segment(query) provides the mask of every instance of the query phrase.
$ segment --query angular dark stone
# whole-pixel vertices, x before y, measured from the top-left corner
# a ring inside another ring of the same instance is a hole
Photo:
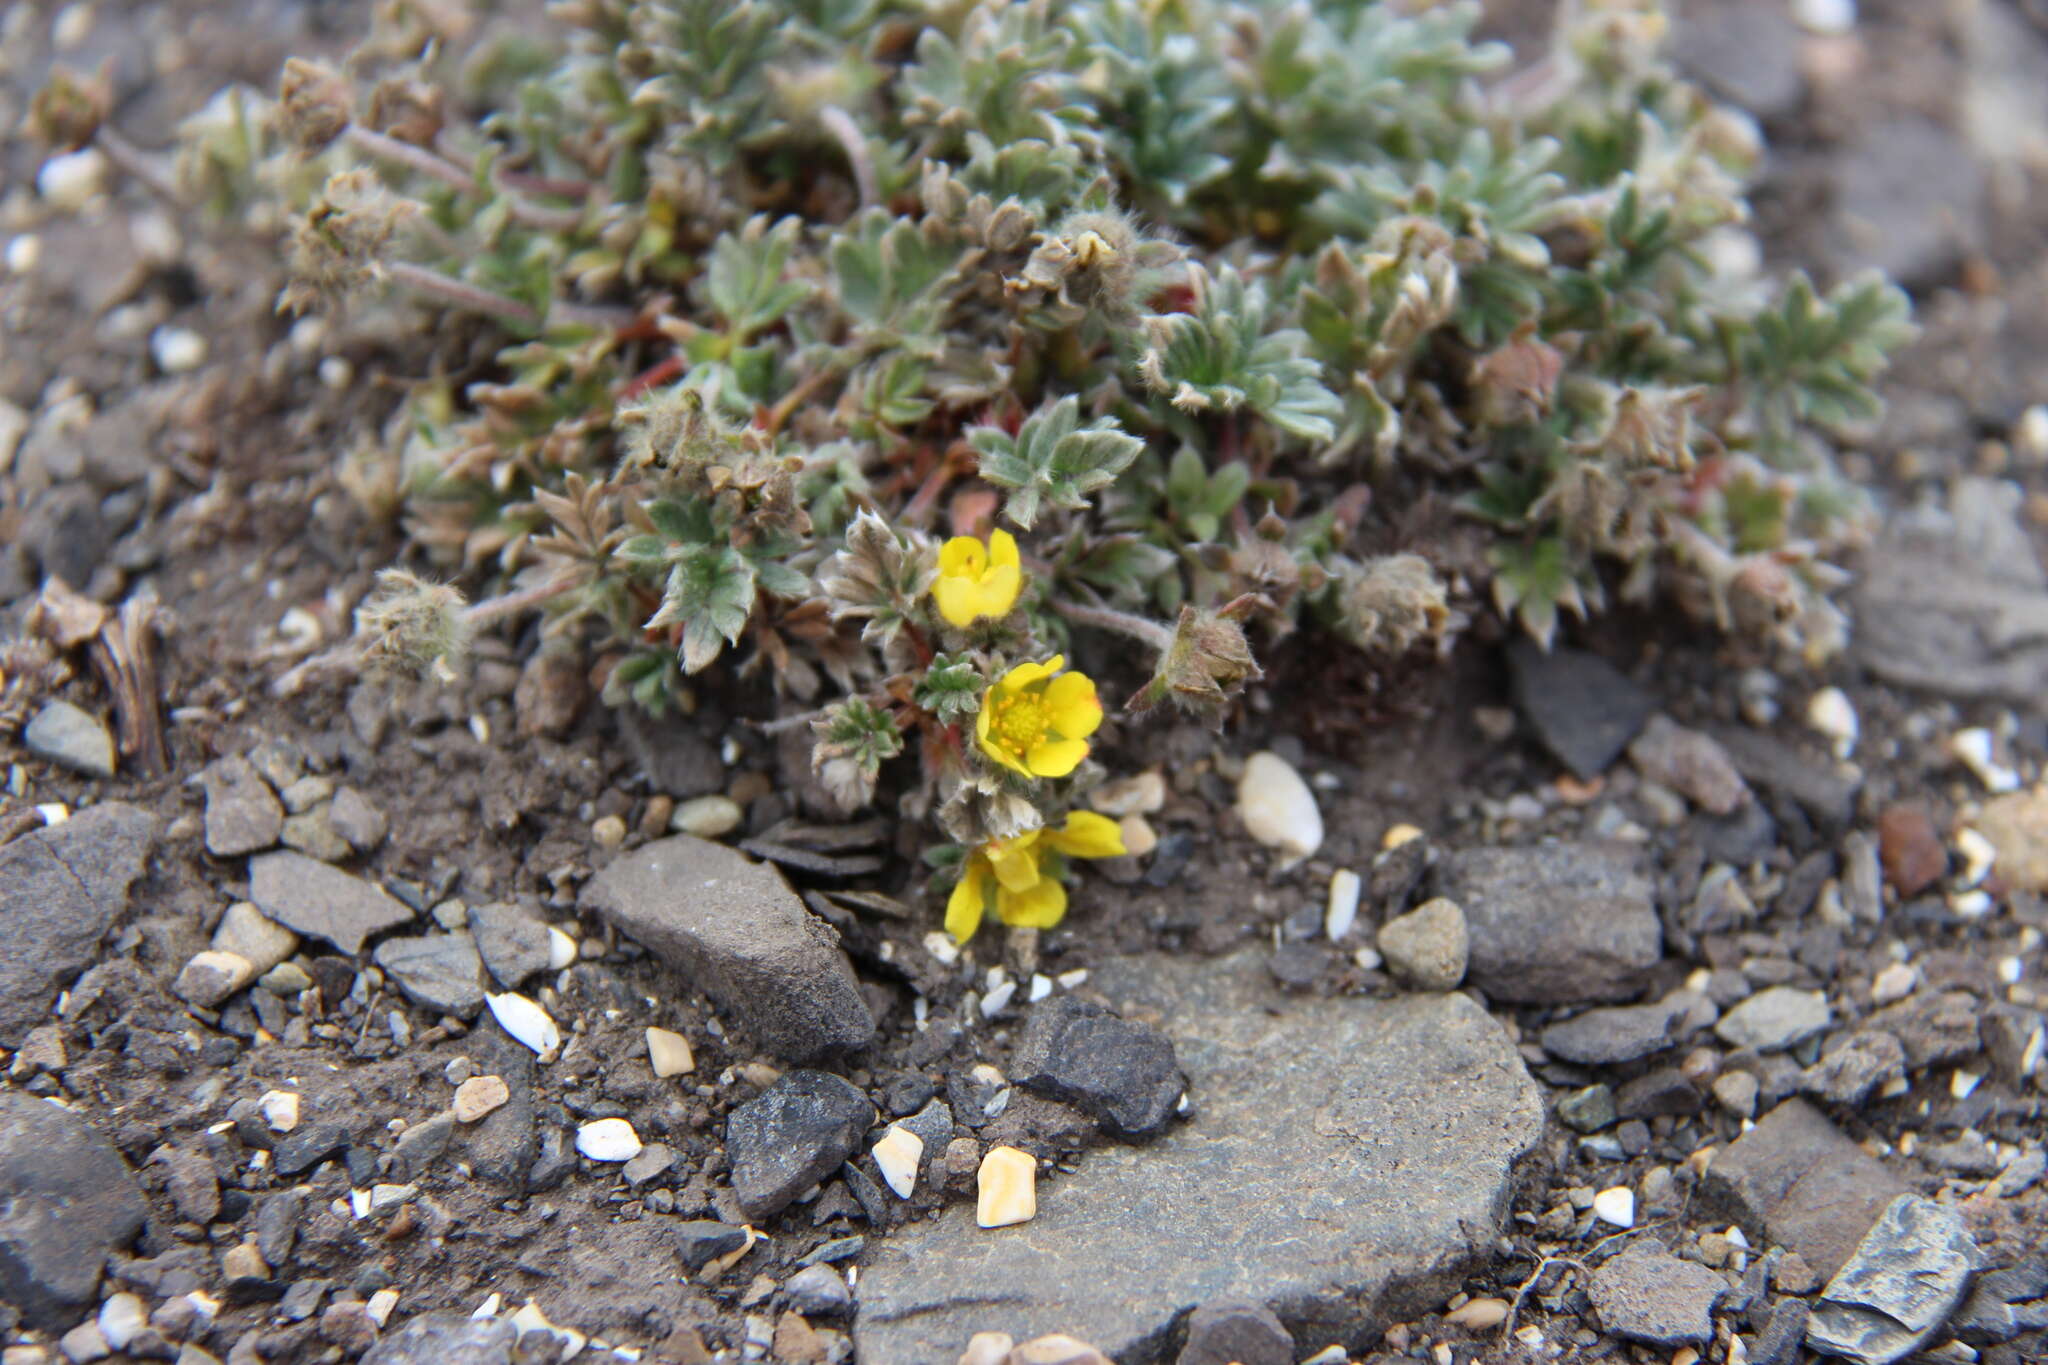
[[[734,1109],[728,1118],[726,1148],[732,1188],[742,1211],[752,1220],[770,1217],[838,1168],[858,1147],[878,1116],[867,1096],[842,1078],[818,1071],[796,1070],[783,1075],[758,1097]]]
[[[388,939],[378,945],[372,958],[407,997],[423,1007],[464,1018],[472,1018],[484,1007],[483,964],[475,944],[466,932]]]
[[[143,873],[155,838],[155,822],[146,812],[124,803],[106,802],[78,813],[62,823],[25,834],[0,847],[0,924],[6,925],[6,948],[0,952],[0,1046],[17,1047],[27,1030],[46,1020],[57,993],[96,960],[99,942],[127,906],[129,887]]]
[[[1563,645],[1546,652],[1532,641],[1518,637],[1507,649],[1514,702],[1542,745],[1579,778],[1589,780],[1605,771],[1636,736],[1655,709],[1655,698],[1601,657]]]
[[[1165,1131],[1186,1088],[1170,1038],[1154,1027],[1121,1018],[1101,1006],[1062,994],[1035,1005],[1012,1063],[1012,1079],[1026,1087],[1079,1106],[1114,1136],[1144,1140]]]
[[[197,776],[206,793],[204,828],[207,851],[217,857],[237,857],[275,846],[284,826],[285,812],[276,795],[246,757],[237,755],[215,761]]]
[[[412,921],[413,912],[380,887],[300,853],[287,850],[258,855],[250,861],[251,886],[250,900],[270,918],[302,935],[322,939],[350,956],[359,953],[366,938]]]
[[[1626,1000],[1641,993],[1662,953],[1662,931],[1652,899],[1652,887],[1635,851],[1599,844],[1545,844],[1530,847],[1461,849],[1448,856],[1438,873],[1438,890],[1463,908],[1469,936],[1468,980],[1499,1000],[1538,1005]]]
[[[1796,1365],[1809,1321],[1809,1309],[1803,1301],[1789,1297],[1781,1300],[1773,1307],[1764,1327],[1750,1348],[1750,1365]]]
[[[724,768],[715,745],[689,719],[678,717],[656,718],[630,706],[612,711],[627,749],[655,789],[679,800],[719,792],[725,783]]]
[[[793,1061],[811,1061],[865,1046],[873,1039],[874,1021],[835,932],[807,910],[774,866],[750,861],[736,850],[687,835],[654,842],[615,860],[587,884],[581,898],[628,935],[687,976],[763,1046]]]
[[[546,923],[520,904],[500,902],[477,906],[470,911],[469,925],[478,951],[487,969],[503,990],[516,990],[529,978],[547,969],[550,961],[550,937]]]
[[[1639,1006],[1594,1009],[1543,1029],[1539,1043],[1549,1055],[1581,1065],[1604,1066],[1636,1060],[1667,1048],[1675,1042],[1670,1028],[1680,1007],[1663,1001]]]
[[[1980,1261],[1978,1249],[1958,1213],[1917,1195],[1903,1194],[1890,1202],[1844,1266],[1828,1281],[1812,1314],[1806,1339],[1813,1349],[1868,1365],[1888,1365],[1926,1344],[1962,1301]]]
[[[149,1210],[132,1172],[117,1152],[76,1114],[28,1094],[0,1092],[0,1304],[12,1304],[29,1326],[55,1331],[70,1327],[92,1306],[108,1254],[129,1244],[142,1227]]]
[[[1747,782],[1756,788],[1800,807],[1821,829],[1838,831],[1851,822],[1857,790],[1856,782],[1842,776],[1829,759],[1806,752],[1775,735],[1732,727],[1716,727],[1710,732]]]
[[[1802,1099],[1791,1099],[1778,1106],[1747,1133],[1716,1154],[1695,1197],[1702,1217],[1737,1222],[1755,1245],[1773,1242],[1799,1254],[1821,1277],[1831,1276],[1841,1267],[1888,1204],[1906,1188],[1898,1178],[1839,1131],[1821,1112]]]
[[[1292,1365],[1296,1357],[1293,1338],[1276,1314],[1262,1304],[1242,1301],[1205,1305],[1190,1315],[1185,1343],[1175,1365]]]
[[[1687,1345],[1702,1346],[1713,1337],[1712,1310],[1729,1286],[1718,1274],[1705,1266],[1673,1257],[1656,1243],[1646,1240],[1631,1244],[1626,1251],[1605,1261],[1592,1272],[1588,1293],[1602,1326],[1609,1332],[1668,1350]]]
[[[381,1340],[361,1357],[360,1365],[512,1365],[519,1333],[509,1318],[475,1318],[461,1312],[429,1313],[411,1320]]]
[[[352,1139],[351,1130],[337,1122],[303,1124],[279,1140],[273,1152],[273,1167],[279,1174],[289,1176],[301,1174],[344,1149]]]
[[[676,1249],[685,1269],[693,1274],[714,1260],[738,1250],[747,1244],[747,1235],[743,1228],[708,1220],[683,1221],[675,1229]]]

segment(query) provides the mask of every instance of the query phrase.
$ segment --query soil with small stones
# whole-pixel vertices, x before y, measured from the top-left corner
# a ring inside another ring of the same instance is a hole
[[[221,1357],[306,1362],[365,1344],[324,1304],[400,1289],[398,1316],[534,1299],[557,1323],[673,1361],[742,1346],[749,1317],[776,1319],[798,1261],[864,1255],[854,1244],[966,1194],[943,1185],[870,1208],[843,1178],[763,1224],[768,1241],[692,1277],[676,1261],[676,1221],[738,1218],[725,1177],[724,1118],[777,1074],[668,970],[576,910],[578,887],[611,859],[666,831],[669,800],[588,683],[601,659],[555,674],[548,734],[517,695],[531,635],[488,636],[455,686],[321,685],[283,701],[272,680],[347,627],[348,609],[404,545],[377,445],[382,420],[417,375],[486,376],[492,338],[395,310],[321,328],[278,320],[266,244],[228,238],[127,181],[79,216],[48,213],[30,191],[42,153],[18,133],[0,141],[0,242],[34,233],[41,259],[0,279],[0,396],[35,426],[0,454],[0,632],[18,630],[46,563],[81,563],[80,588],[109,604],[153,592],[167,611],[157,677],[170,769],[93,782],[1,743],[0,840],[37,826],[37,805],[128,801],[156,817],[157,851],[92,972],[54,1016],[63,1059],[24,1046],[0,1087],[65,1100],[140,1173],[151,1218],[102,1288],[135,1287],[152,1307],[183,1285],[224,1296],[204,1344]],[[1037,937],[987,933],[965,963],[944,964],[925,945],[937,921],[909,822],[873,835],[884,869],[840,880],[791,866],[799,889],[884,891],[908,916],[823,898],[881,1026],[878,1044],[839,1069],[893,1117],[965,1083],[974,1062],[1008,1065],[1023,1010],[978,1017],[986,967],[1054,977],[1125,952],[1219,955],[1255,943],[1304,994],[1397,993],[1401,986],[1354,951],[1419,892],[1369,896],[1351,940],[1330,946],[1317,927],[1333,870],[1369,871],[1389,827],[1412,822],[1435,851],[1602,836],[1642,843],[1669,934],[1647,1000],[1692,982],[1724,1004],[1767,985],[1826,991],[1834,1022],[1790,1056],[1815,1062],[1877,1011],[1871,985],[1889,965],[1912,964],[1915,994],[2038,1007],[2048,909],[2030,892],[1991,881],[1991,913],[1964,915],[1941,888],[1888,898],[1882,924],[1828,916],[1822,883],[1894,807],[1916,805],[1944,837],[1986,794],[1946,745],[1958,729],[1987,725],[2024,778],[2048,768],[2048,712],[1899,693],[1847,665],[1781,679],[1774,720],[1757,712],[1753,679],[1771,661],[1663,616],[1613,614],[1576,634],[1689,726],[1745,732],[1815,781],[1839,774],[1801,718],[1815,688],[1841,686],[1861,721],[1849,821],[1835,825],[1773,787],[1748,825],[1686,811],[1621,760],[1594,784],[1571,782],[1514,719],[1498,632],[1482,627],[1448,660],[1382,676],[1316,640],[1288,642],[1221,736],[1187,726],[1112,725],[1098,753],[1114,774],[1157,766],[1171,778],[1153,855],[1085,870],[1067,923]],[[2039,5],[1868,0],[1849,35],[1799,36],[1793,98],[1759,114],[1775,148],[1759,203],[1768,259],[1834,278],[1897,236],[1932,243],[1907,265],[1925,334],[1891,372],[1891,414],[1848,460],[1892,509],[1939,502],[1965,473],[2018,481],[2038,552],[2048,520],[2048,472],[2005,440],[2028,405],[2048,401],[2048,156],[2009,126],[2048,79],[2048,24]],[[461,907],[522,898],[579,944],[576,963],[533,985],[569,1037],[558,1059],[538,1068],[484,1016],[464,1022],[412,1005],[361,956],[302,945],[317,993],[202,1010],[171,990],[228,905],[249,894],[248,860],[206,851],[201,769],[266,744],[366,798],[390,823],[381,844],[340,864],[449,922]],[[1725,1271],[1733,1292],[1753,1258],[1695,1203],[1694,1157],[1742,1132],[1741,1085],[1722,1098],[1715,1076],[1750,1068],[1767,1096],[1794,1083],[1704,1031],[1647,1060],[1580,1067],[1535,1042],[1577,1008],[1494,1007],[1556,1103],[1603,1084],[1641,1108],[1581,1135],[1557,1120],[1525,1169],[1497,1259],[1465,1292],[1514,1304],[1512,1318],[1465,1309],[1387,1328],[1376,1357],[1501,1358],[1505,1329],[1532,1326],[1568,1359],[1630,1356],[1590,1307],[1586,1267],[1647,1239]],[[2048,1195],[1998,1179],[2041,1152],[2043,1092],[1967,1041],[1826,1112],[1905,1184],[1961,1211],[1989,1266],[2012,1265],[2048,1245]],[[345,47],[357,16],[328,5],[260,0],[234,5],[100,4],[70,63],[112,63],[119,125],[149,148],[225,81],[268,85],[283,56]],[[501,1074],[540,1133],[619,1116],[675,1159],[640,1185],[608,1165],[563,1158],[551,1188],[525,1189],[536,1159],[510,1121],[488,1116],[415,1179],[393,1161],[467,1074]],[[760,689],[711,682],[669,756],[745,806],[744,839],[811,816],[790,750],[760,732]],[[1328,836],[1314,858],[1285,871],[1236,824],[1233,775],[1261,747],[1314,776]],[[1907,119],[1977,171],[1975,203],[1864,200],[1870,129]],[[289,1178],[250,1156],[261,1132],[221,1127],[231,1105],[276,1090],[298,1093],[306,1125],[343,1124],[341,1157]],[[14,127],[49,55],[51,13],[16,5],[6,22],[0,130]],[[288,1258],[269,1279],[226,1287],[221,1255],[258,1237],[270,1199],[295,1183],[307,1187]],[[1064,1158],[1101,1140],[1085,1118],[1046,1102],[985,1131]],[[1708,1357],[1724,1360],[1730,1330],[1759,1348],[1777,1300],[1813,1290],[1783,1273],[1745,1309],[1723,1307]],[[1688,918],[1717,864],[1731,864],[1754,918],[1701,925]],[[689,1038],[696,1071],[657,1081],[641,1038],[651,1024]],[[149,341],[159,327],[190,328],[208,348],[196,371],[161,373]],[[1621,1235],[1593,1215],[1593,1192],[1625,1185],[1643,1193],[1637,1229]],[[220,1187],[216,1208],[195,1204],[163,1149],[202,1155]],[[1501,3],[1489,21],[1535,54],[1543,5]],[[416,1183],[403,1212],[354,1217],[351,1191]],[[58,694],[105,718],[111,702],[82,658]],[[1978,1346],[1986,1362],[2041,1358],[2039,1334]],[[1680,25],[1715,26],[1744,0],[1686,4]],[[616,815],[625,839],[610,849],[596,835]]]

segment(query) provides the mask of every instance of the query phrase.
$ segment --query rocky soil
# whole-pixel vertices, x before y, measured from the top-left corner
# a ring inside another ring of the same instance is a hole
[[[3,1365],[128,1361],[503,1365],[554,1360],[1012,1362],[1670,1361],[2018,1362],[2048,1355],[2047,1067],[2048,793],[2048,11],[2008,0],[1697,0],[1679,18],[1682,62],[1761,121],[1775,146],[1761,226],[1770,258],[1830,275],[1878,263],[1914,287],[1925,331],[1856,457],[1884,512],[1854,589],[1856,648],[1814,674],[1652,617],[1608,617],[1550,656],[1500,638],[1350,701],[1359,665],[1297,646],[1224,733],[1129,724],[1106,736],[1104,805],[1142,854],[1090,866],[1058,931],[983,934],[963,953],[940,933],[910,833],[819,817],[800,755],[761,729],[762,698],[711,682],[691,715],[657,723],[597,704],[598,661],[497,635],[452,685],[326,679],[282,697],[276,679],[345,633],[350,608],[403,543],[378,425],[409,377],[483,374],[490,338],[395,311],[332,324],[278,321],[266,244],[226,237],[112,164],[47,162],[14,128],[47,62],[111,63],[121,128],[148,153],[225,80],[269,81],[283,55],[339,46],[357,19],[332,5],[258,2],[0,8],[0,1345]],[[1533,53],[1542,5],[1496,4],[1498,25]]]

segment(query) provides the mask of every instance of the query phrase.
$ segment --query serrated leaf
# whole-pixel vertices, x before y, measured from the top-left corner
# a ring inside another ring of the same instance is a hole
[[[1080,424],[1078,398],[1069,395],[1025,419],[1015,439],[995,427],[978,427],[969,432],[969,441],[982,456],[980,472],[987,481],[1013,490],[1004,510],[1011,522],[1029,530],[1045,505],[1079,511],[1089,506],[1089,495],[1109,486],[1145,448],[1142,441],[1122,431],[1113,417],[1097,417],[1084,426]]]

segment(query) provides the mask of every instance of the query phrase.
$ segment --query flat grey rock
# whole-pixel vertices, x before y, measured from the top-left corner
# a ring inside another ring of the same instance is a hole
[[[751,1219],[770,1218],[839,1167],[856,1151],[878,1116],[875,1107],[857,1087],[830,1073],[799,1069],[785,1074],[754,1099],[736,1107],[728,1117],[726,1147],[732,1189],[742,1211]]]
[[[149,1210],[135,1178],[119,1154],[78,1115],[27,1094],[0,1092],[0,1301],[16,1306],[28,1325],[52,1331],[70,1327],[92,1307],[108,1253],[129,1244],[141,1228]]]
[[[682,973],[764,1047],[789,1060],[807,1063],[866,1046],[873,1039],[874,1021],[834,930],[808,911],[775,867],[752,861],[733,848],[681,834],[654,842],[613,861],[585,885],[581,901]]]
[[[1847,1137],[1815,1107],[1801,1099],[1790,1099],[1771,1111],[1748,1132],[1715,1155],[1695,1198],[1702,1218],[1738,1222],[1754,1246],[1772,1242],[1798,1253],[1820,1277],[1831,1276],[1844,1264],[1887,1205],[1906,1189],[1896,1176]]]
[[[474,942],[466,932],[388,939],[378,945],[373,960],[394,981],[407,998],[424,1007],[471,1019],[484,1007],[483,964]]]
[[[1655,701],[1647,692],[1600,656],[1562,645],[1547,652],[1532,641],[1518,636],[1507,651],[1514,702],[1540,743],[1578,777],[1589,780],[1605,771],[1629,744],[1655,710]]]
[[[1703,1346],[1713,1337],[1712,1309],[1730,1287],[1722,1277],[1704,1265],[1679,1259],[1653,1241],[1643,1239],[1598,1266],[1592,1274],[1588,1292],[1602,1326],[1611,1333],[1668,1350],[1687,1345]]]
[[[1800,63],[1802,34],[1792,20],[1788,7],[1774,0],[1722,0],[1708,5],[1689,4],[1676,21],[1672,52],[1679,66],[1721,97],[1766,120],[1792,112],[1803,95],[1805,82]]]
[[[1955,487],[1948,512],[1917,511],[1892,520],[1864,559],[1853,599],[1857,626],[1853,649],[1856,659],[1884,681],[1945,696],[2030,702],[2048,690],[2048,582],[2019,521],[2019,490],[2012,484],[1965,478]]]
[[[1625,1001],[1642,993],[1662,953],[1662,931],[1652,899],[1652,887],[1635,850],[1598,843],[1547,843],[1527,847],[1463,849],[1449,855],[1437,874],[1438,890],[1463,908],[1469,940],[1467,980],[1498,1000],[1536,1004]]]
[[[1041,1182],[1034,1222],[984,1231],[967,1205],[898,1230],[871,1250],[857,1287],[856,1343],[862,1359],[905,1365],[953,1365],[975,1331],[1006,1331],[1021,1340],[1061,1330],[1124,1360],[1170,1357],[1178,1327],[1194,1308],[1230,1301],[1267,1304],[1302,1342],[1361,1345],[1389,1323],[1443,1302],[1498,1232],[1509,1200],[1511,1165],[1541,1138],[1542,1097],[1500,1026],[1463,994],[1383,1000],[1291,1000],[1269,982],[1258,951],[1207,961],[1164,956],[1114,960],[1093,967],[1090,984],[1127,1018],[1158,1018],[1189,1077],[1193,1116],[1144,1148],[1111,1147],[1087,1153],[1077,1172]]]
[[[1683,1012],[1683,1002],[1660,1001],[1644,1005],[1593,1009],[1545,1028],[1538,1039],[1545,1052],[1562,1060],[1588,1066],[1606,1066],[1637,1060],[1671,1046],[1676,1041],[1672,1029],[1674,1018]]]
[[[361,1365],[511,1365],[519,1331],[508,1318],[474,1318],[463,1312],[440,1312],[414,1318],[379,1341],[361,1358]]]
[[[99,942],[127,906],[129,887],[143,872],[155,838],[154,819],[138,808],[111,801],[80,812],[60,824],[26,834],[0,847],[0,924],[6,925],[7,943],[0,955],[0,1045],[17,1046],[22,1034],[46,1019],[57,993],[97,959]]]
[[[1824,1354],[1845,1357],[1862,1365],[1890,1365],[1926,1343],[1961,1303],[1979,1263],[1979,1253],[1959,1213],[1919,1196],[1906,1194],[1892,1201],[1843,1267],[1830,1279],[1813,1311],[1806,1334],[1809,1347]]]
[[[115,744],[105,725],[95,716],[68,702],[59,700],[45,704],[23,730],[23,745],[35,756],[88,776],[102,779],[113,777],[116,767]]]
[[[529,978],[547,969],[550,961],[550,936],[545,922],[521,905],[507,901],[476,906],[469,914],[470,929],[483,963],[503,990],[516,990]]]
[[[1718,1035],[1732,1046],[1762,1053],[1789,1049],[1825,1030],[1833,1018],[1825,993],[1775,985],[1746,998],[1724,1013],[1714,1027]]]
[[[251,860],[251,901],[268,916],[304,936],[322,939],[349,955],[359,953],[366,938],[412,921],[412,910],[378,886],[295,851],[265,853]]]
[[[280,801],[248,758],[237,755],[216,761],[197,776],[206,793],[204,827],[207,850],[216,857],[236,857],[274,847],[284,829],[285,813]]]

